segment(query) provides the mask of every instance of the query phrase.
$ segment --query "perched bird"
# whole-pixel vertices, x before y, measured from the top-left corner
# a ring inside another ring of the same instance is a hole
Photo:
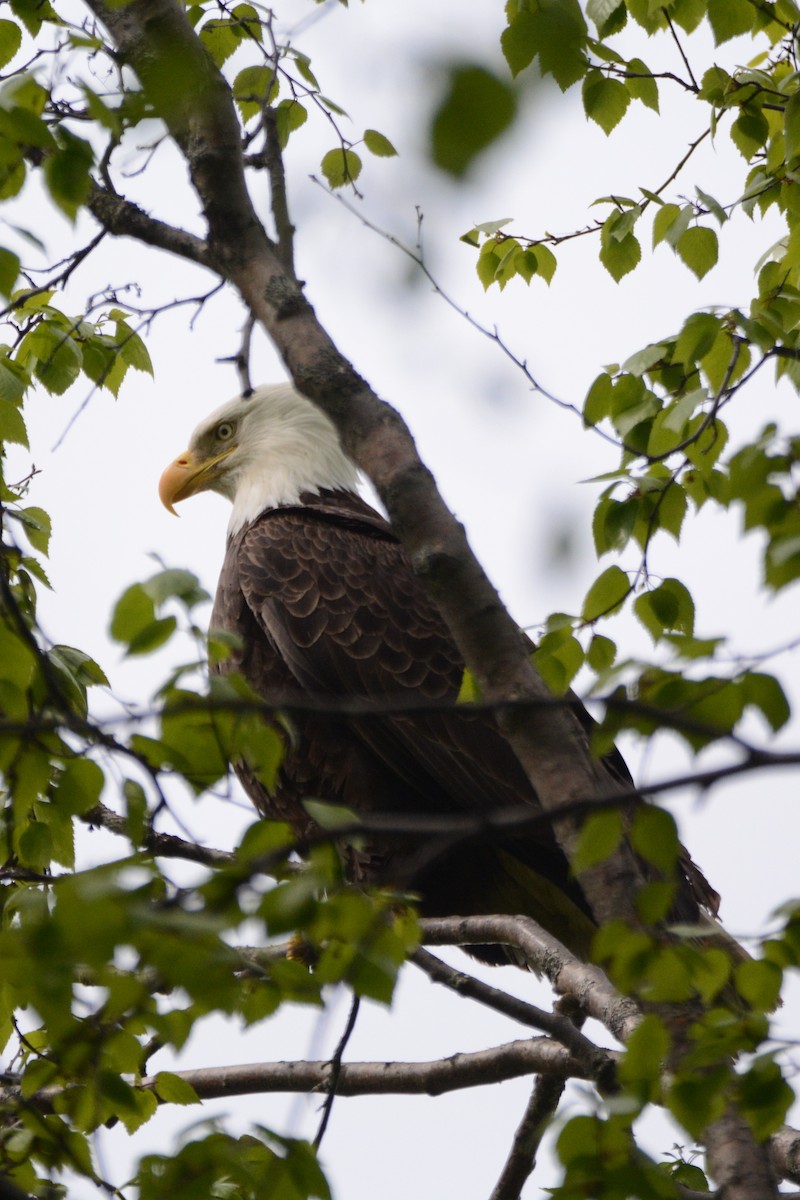
[[[210,629],[237,635],[236,648],[221,669],[239,671],[264,700],[290,708],[296,737],[288,738],[276,787],[271,793],[242,765],[236,772],[262,814],[289,822],[300,839],[316,828],[303,803],[308,798],[332,802],[362,814],[465,814],[539,805],[534,790],[489,713],[455,705],[465,665],[437,607],[422,586],[389,523],[358,495],[358,471],[343,451],[335,427],[321,410],[286,383],[261,387],[222,406],[195,429],[188,450],[167,467],[160,481],[160,497],[167,508],[203,490],[215,490],[233,503],[227,543]],[[595,926],[587,900],[548,824],[542,823],[531,833],[457,841],[437,857],[420,855],[419,839],[381,834],[348,851],[347,869],[351,880],[401,886],[418,892],[425,915],[523,914],[531,916],[578,954],[587,957]],[[718,898],[686,854],[672,914],[686,923],[717,912]],[[621,756],[615,751],[604,760],[610,774],[631,780]],[[574,709],[588,732],[593,720],[575,697]],[[507,961],[502,949],[482,948],[486,961]],[[357,715],[342,714],[345,705],[360,707]]]

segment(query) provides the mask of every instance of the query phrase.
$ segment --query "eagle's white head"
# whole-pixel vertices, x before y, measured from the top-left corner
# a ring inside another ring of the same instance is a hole
[[[159,493],[163,504],[174,513],[174,504],[202,490],[213,490],[227,497],[234,504],[228,532],[232,535],[266,509],[297,503],[302,492],[317,494],[323,489],[357,490],[357,469],[342,449],[337,431],[327,416],[289,383],[262,385],[247,397],[240,396],[223,405],[197,426],[191,437],[188,449],[166,468],[160,480]]]

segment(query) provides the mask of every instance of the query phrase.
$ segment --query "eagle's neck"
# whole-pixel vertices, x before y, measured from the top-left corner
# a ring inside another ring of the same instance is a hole
[[[358,474],[356,467],[343,451],[333,426],[321,412],[309,406],[300,415],[306,419],[277,426],[273,423],[263,437],[254,437],[250,444],[250,452],[231,483],[233,509],[227,533],[232,536],[266,510],[300,503],[301,493],[319,495],[323,490],[357,492]]]

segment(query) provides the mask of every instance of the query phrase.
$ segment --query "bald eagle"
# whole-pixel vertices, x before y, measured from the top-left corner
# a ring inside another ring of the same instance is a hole
[[[233,503],[227,542],[210,628],[238,636],[223,670],[238,670],[267,702],[292,708],[295,736],[287,741],[276,787],[271,793],[244,767],[237,768],[244,787],[264,815],[289,822],[301,840],[315,827],[303,801],[313,798],[336,803],[361,814],[462,814],[539,805],[533,788],[490,714],[456,705],[465,665],[440,613],[418,579],[391,525],[358,495],[358,475],[328,417],[289,384],[267,385],[224,404],[195,429],[188,449],[164,470],[159,493],[167,508],[203,490],[217,491]],[[414,889],[426,915],[525,914],[535,919],[579,955],[586,958],[595,926],[587,900],[548,824],[541,824],[530,834],[457,841],[445,853],[425,859],[416,840],[383,834],[347,851],[350,879]],[[716,914],[718,898],[686,854],[676,889],[673,917],[696,922],[702,910]],[[628,782],[631,776],[616,750],[603,761],[611,774]],[[575,697],[574,710],[588,732],[593,720]],[[486,947],[481,955],[489,961],[508,961],[501,949]],[[361,706],[357,715],[343,715],[346,706]]]

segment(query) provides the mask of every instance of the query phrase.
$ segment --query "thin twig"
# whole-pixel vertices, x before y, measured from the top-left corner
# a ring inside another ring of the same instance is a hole
[[[693,90],[697,93],[700,89],[693,72],[680,40],[676,32],[670,16],[665,7],[661,9],[668,25],[671,34],[681,56],[693,86]]]
[[[327,1096],[323,1104],[321,1120],[314,1142],[314,1147],[318,1151],[328,1126],[341,1075],[343,1055],[355,1027],[360,1007],[360,998],[354,994],[352,1001],[348,1018],[344,1031],[337,1045],[330,1063],[331,1070]]]

